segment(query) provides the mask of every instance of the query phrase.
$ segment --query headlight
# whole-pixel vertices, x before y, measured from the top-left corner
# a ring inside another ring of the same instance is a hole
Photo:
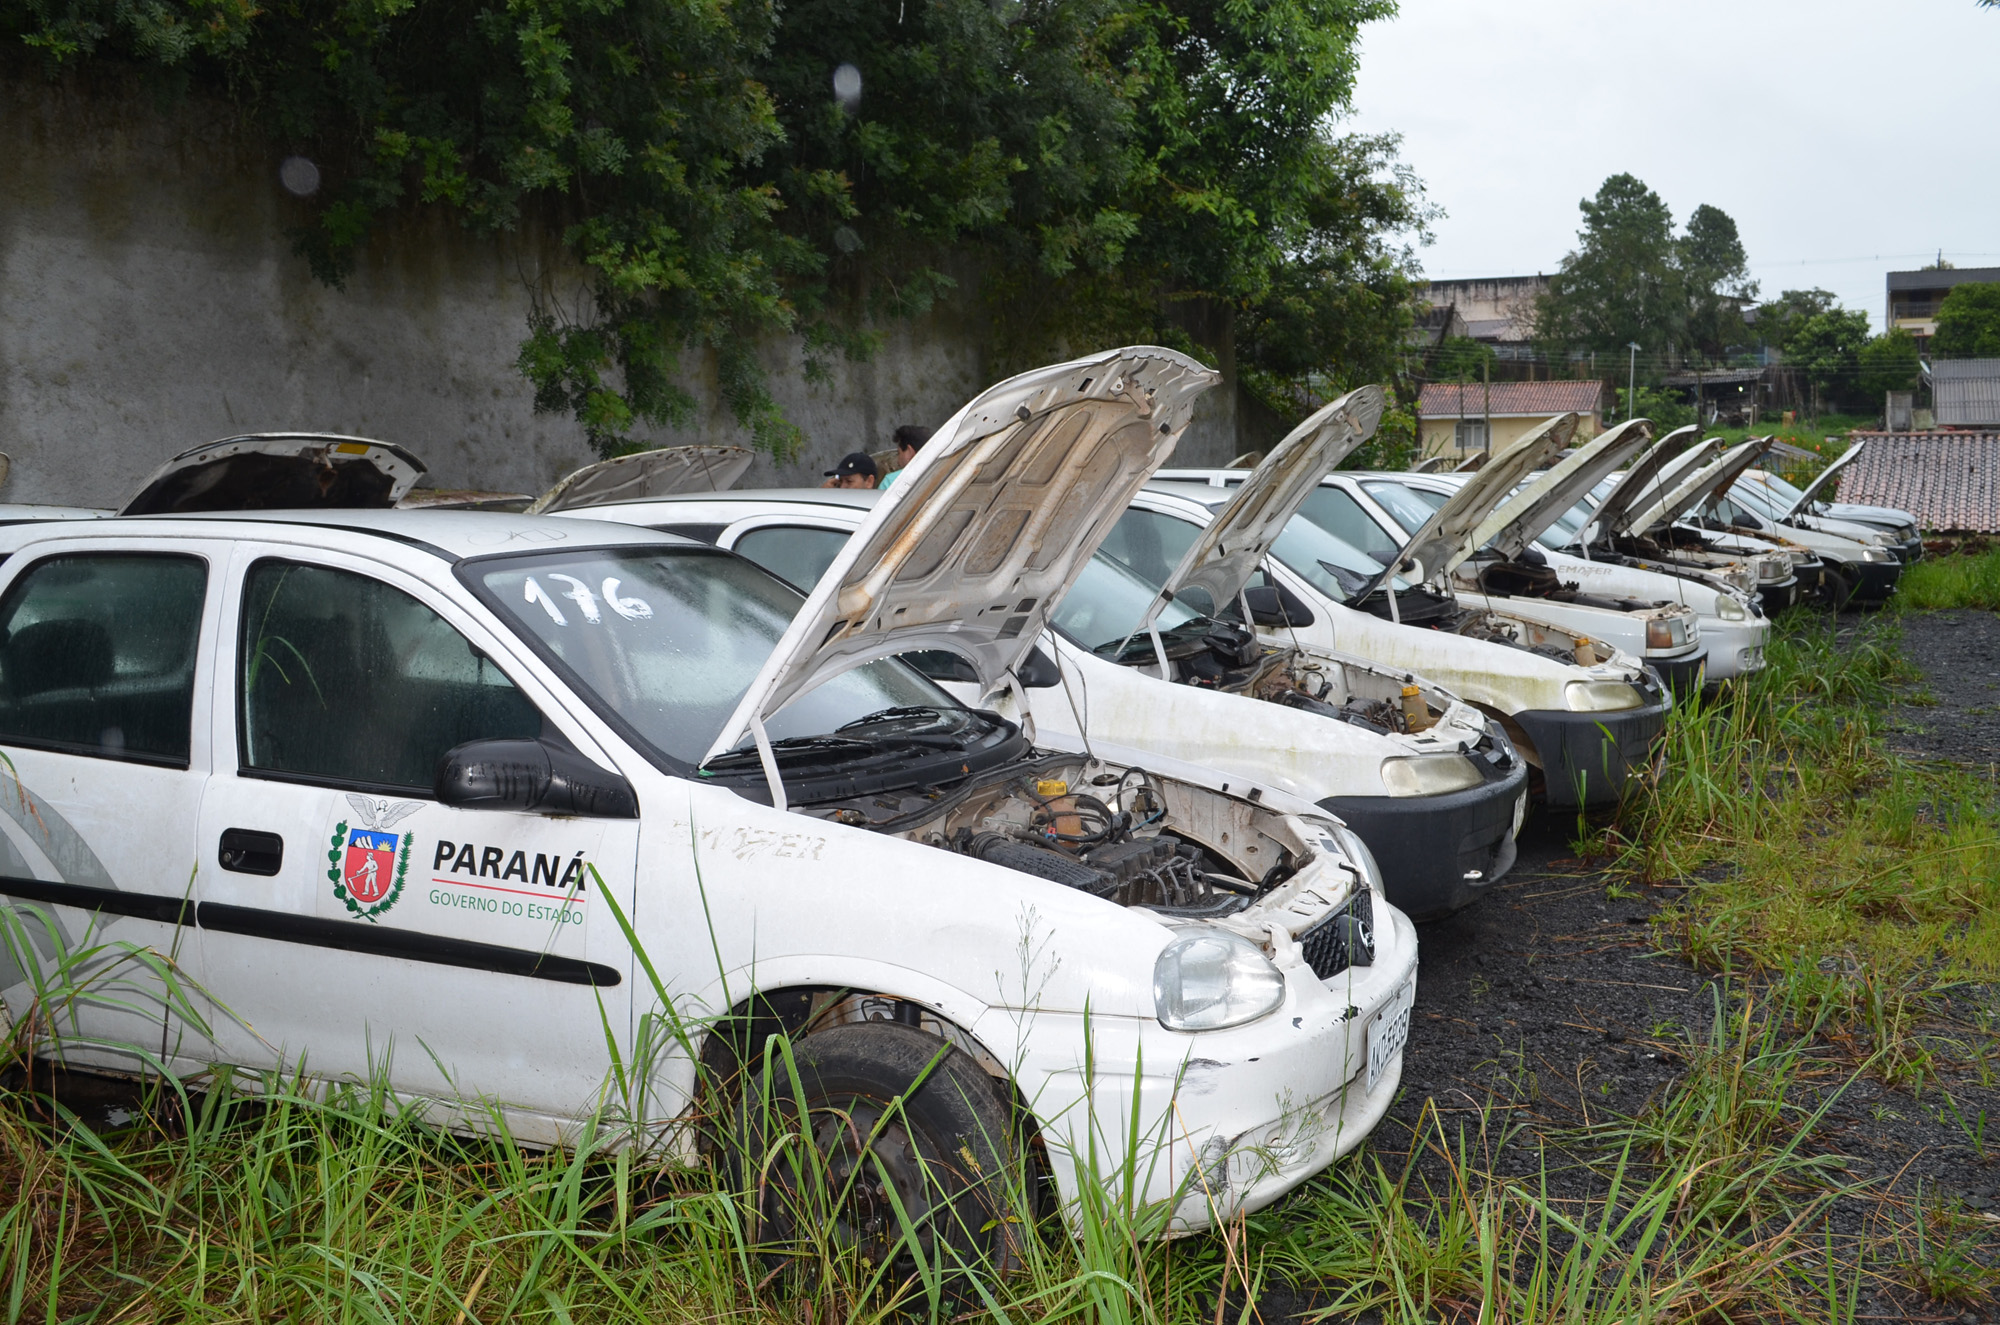
[[[1787,555],[1795,567],[1807,564],[1814,560],[1813,554],[1808,549],[1787,549]]]
[[[1339,840],[1360,873],[1362,885],[1376,894],[1383,893],[1385,886],[1378,864],[1370,849],[1357,833],[1343,826],[1337,830]]]
[[[1723,581],[1732,587],[1739,589],[1747,590],[1754,586],[1754,576],[1749,568],[1741,565],[1731,565],[1722,574]]]
[[[1566,706],[1573,712],[1604,712],[1639,707],[1644,699],[1633,686],[1622,682],[1595,682],[1573,681],[1566,684],[1564,695]]]
[[[1220,929],[1183,929],[1155,961],[1154,986],[1157,1018],[1165,1028],[1178,1031],[1205,1031],[1239,1025],[1268,1014],[1283,1002],[1284,978],[1258,946],[1242,936]]]
[[[1446,793],[1480,785],[1485,780],[1470,760],[1456,753],[1413,757],[1385,759],[1380,766],[1380,777],[1392,796],[1407,797]]]
[[[1861,558],[1863,562],[1882,563],[1895,560],[1894,554],[1886,549],[1868,547],[1862,549]]]
[[[1718,594],[1715,615],[1720,619],[1726,621],[1742,621],[1748,618],[1747,608],[1732,594]]]
[[[1646,648],[1651,649],[1668,649],[1678,647],[1688,642],[1685,623],[1676,618],[1649,620],[1646,626]]]

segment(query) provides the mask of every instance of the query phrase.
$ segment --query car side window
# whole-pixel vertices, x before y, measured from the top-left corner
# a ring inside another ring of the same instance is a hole
[[[190,555],[120,554],[61,555],[34,564],[14,582],[0,606],[0,743],[186,767],[189,761],[196,653],[207,579],[206,563]]]
[[[748,531],[736,540],[732,549],[802,591],[809,593],[851,536],[848,532],[808,526],[772,525]]]
[[[441,755],[458,744],[475,739],[535,737],[543,729],[539,712],[498,667],[434,612],[406,593],[366,576],[342,570],[271,559],[257,562],[246,576],[239,660],[240,759],[245,770],[300,780],[429,793]]]

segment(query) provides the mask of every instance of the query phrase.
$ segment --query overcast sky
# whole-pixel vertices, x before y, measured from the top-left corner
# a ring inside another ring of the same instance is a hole
[[[1940,249],[1958,266],[2000,266],[2000,12],[1963,0],[1683,0],[1668,4],[1597,0],[1403,0],[1399,18],[1365,28],[1354,130],[1401,132],[1404,155],[1448,214],[1421,258],[1426,274],[1437,279],[1553,271],[1575,242],[1581,200],[1613,172],[1632,172],[1663,196],[1679,224],[1700,203],[1716,205],[1736,220],[1763,296],[1820,285],[1882,324],[1884,272],[1920,266]]]

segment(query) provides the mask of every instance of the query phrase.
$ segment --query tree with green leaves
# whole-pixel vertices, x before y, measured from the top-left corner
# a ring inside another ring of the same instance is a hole
[[[1809,318],[1835,310],[1838,306],[1838,299],[1832,292],[1818,288],[1807,290],[1785,290],[1776,299],[1757,307],[1756,331],[1763,343],[1782,350],[1794,329]]]
[[[1958,357],[2000,357],[2000,283],[1969,283],[1953,287],[1940,304],[1933,350],[1941,356]]]
[[[480,235],[534,225],[558,234],[589,290],[581,304],[540,291],[519,360],[539,407],[571,413],[603,454],[635,447],[640,432],[690,421],[696,402],[683,384],[705,367],[758,446],[786,456],[801,438],[773,401],[761,360],[774,338],[796,337],[808,378],[823,374],[830,355],[867,356],[885,323],[951,301],[994,322],[1002,369],[1066,348],[1162,339],[1236,364],[1242,379],[1276,395],[1382,375],[1394,362],[1412,312],[1411,243],[1431,214],[1392,139],[1340,136],[1335,126],[1352,93],[1359,25],[1394,12],[1391,0],[1277,0],[1246,7],[1177,0],[557,0],[348,0],[260,7],[246,0],[0,0],[0,38],[54,74],[94,59],[118,76],[233,98],[275,147],[311,155],[324,182],[297,248],[319,278],[338,285],[390,215],[440,210]]]
[[[1686,326],[1684,285],[1677,261],[1672,215],[1663,199],[1631,174],[1617,174],[1606,179],[1594,198],[1579,202],[1584,218],[1577,249],[1566,256],[1537,306],[1536,338],[1562,348],[1623,352],[1629,343],[1648,353],[1664,353],[1679,346]]]
[[[1742,307],[1757,294],[1735,221],[1719,208],[1703,203],[1690,214],[1684,231],[1676,236],[1671,209],[1660,196],[1631,174],[1618,174],[1606,179],[1596,195],[1579,203],[1584,219],[1576,250],[1566,256],[1537,307],[1537,338],[1553,348],[1621,352],[1632,343],[1650,355],[1719,359],[1745,339]]]
[[[1859,311],[1836,308],[1800,319],[1789,328],[1782,348],[1787,362],[1799,368],[1812,387],[1814,415],[1819,414],[1823,401],[1854,379],[1861,349],[1869,339],[1867,314]]]
[[[1718,208],[1702,203],[1690,215],[1676,249],[1687,306],[1685,325],[1685,347],[1707,360],[1718,361],[1747,338],[1742,309],[1756,297],[1758,284],[1749,277],[1747,257],[1734,220]]]
[[[1914,391],[1919,383],[1921,368],[1920,354],[1914,337],[1903,328],[1891,328],[1882,335],[1871,338],[1858,350],[1859,388],[1863,395],[1879,404],[1886,393]]]

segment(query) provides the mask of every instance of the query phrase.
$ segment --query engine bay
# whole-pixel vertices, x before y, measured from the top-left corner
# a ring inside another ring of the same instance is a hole
[[[1083,756],[1060,753],[1027,760],[1010,769],[947,788],[911,788],[800,806],[802,813],[915,841],[1077,889],[1121,906],[1143,907],[1185,918],[1215,918],[1233,914],[1283,884],[1316,855],[1313,847],[1290,831],[1283,816],[1235,798],[1139,768],[1097,764]]]

